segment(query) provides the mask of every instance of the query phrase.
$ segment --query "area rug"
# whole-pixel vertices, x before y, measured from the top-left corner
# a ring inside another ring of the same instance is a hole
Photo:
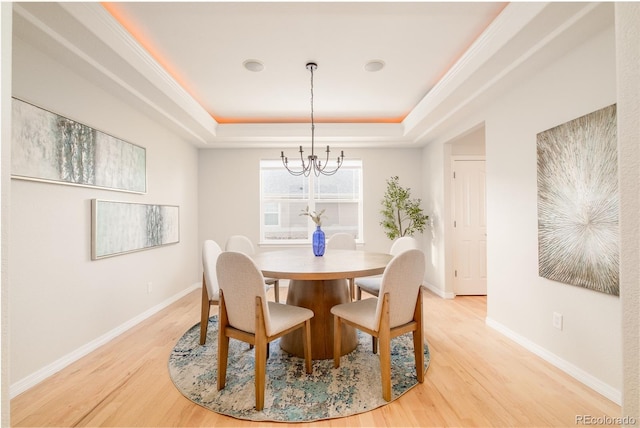
[[[371,336],[358,332],[358,344],[356,350],[343,357],[339,369],[333,369],[333,360],[313,360],[313,374],[307,374],[304,369],[304,359],[287,354],[279,348],[279,339],[271,343],[266,371],[265,404],[263,411],[255,411],[254,353],[246,343],[231,339],[230,344],[226,387],[219,392],[216,387],[217,369],[217,316],[212,316],[209,321],[206,345],[199,345],[199,323],[195,325],[180,338],[171,353],[169,360],[170,377],[179,391],[190,400],[212,411],[236,418],[257,421],[294,422],[308,422],[352,415],[369,411],[388,404],[382,397],[379,356],[371,353]],[[411,333],[392,339],[392,400],[396,399],[417,385]],[[424,344],[425,371],[429,364],[429,348]]]

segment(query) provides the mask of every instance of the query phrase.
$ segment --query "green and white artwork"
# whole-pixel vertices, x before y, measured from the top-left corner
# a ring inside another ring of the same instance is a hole
[[[94,199],[92,203],[92,259],[96,260],[102,258],[124,254],[179,242],[179,207],[170,205],[159,205],[100,200]]]
[[[129,143],[77,122],[14,98],[12,102],[12,158],[11,173],[13,178],[83,186],[97,187],[127,192],[146,193],[146,152],[145,148]]]
[[[616,110],[616,105],[612,105],[537,134],[537,162],[539,273],[542,277],[614,295],[619,295],[619,238],[618,219],[619,215]]]

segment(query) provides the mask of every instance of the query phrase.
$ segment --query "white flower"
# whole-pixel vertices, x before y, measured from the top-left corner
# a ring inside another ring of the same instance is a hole
[[[309,212],[309,207],[307,206],[305,210],[300,210],[303,212],[299,215],[305,215],[310,217],[314,222],[317,226],[321,226],[321,218],[322,214],[326,211],[324,209],[318,213],[314,211]]]

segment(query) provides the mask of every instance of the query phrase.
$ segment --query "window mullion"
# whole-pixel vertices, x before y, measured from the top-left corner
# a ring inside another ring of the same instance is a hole
[[[315,177],[312,173],[308,177],[309,195],[309,199],[308,203],[309,209],[312,212],[316,210],[315,205],[316,207],[316,201],[315,197],[316,193],[315,184]],[[310,241],[312,240],[312,236],[315,230],[315,224],[312,220],[308,224],[308,235],[307,239]]]

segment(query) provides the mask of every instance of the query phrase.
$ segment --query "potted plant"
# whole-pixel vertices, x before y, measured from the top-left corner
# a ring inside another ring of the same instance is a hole
[[[398,176],[393,176],[387,180],[387,188],[382,201],[382,208],[381,212],[383,219],[380,223],[389,239],[393,240],[399,237],[410,236],[417,232],[423,232],[428,218],[420,207],[421,199],[412,199],[411,196],[410,188],[404,188],[400,185]]]

